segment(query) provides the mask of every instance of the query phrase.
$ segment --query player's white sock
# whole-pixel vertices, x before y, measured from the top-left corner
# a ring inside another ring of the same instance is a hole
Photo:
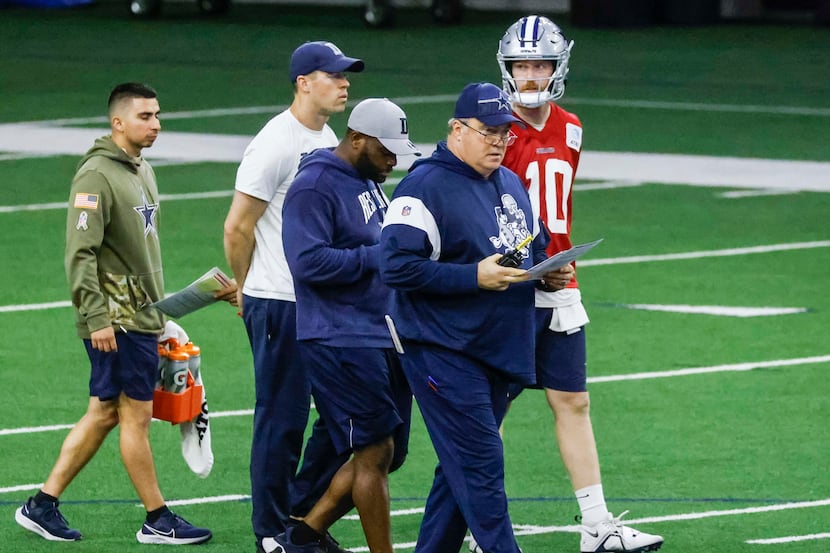
[[[591,527],[608,518],[608,511],[604,497],[602,484],[597,484],[579,489],[575,493],[580,508],[582,519],[582,524]]]

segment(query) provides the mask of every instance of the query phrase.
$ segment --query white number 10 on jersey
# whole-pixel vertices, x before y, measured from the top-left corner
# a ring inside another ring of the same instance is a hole
[[[530,182],[529,193],[534,216],[541,217],[551,233],[560,234],[567,234],[568,210],[568,200],[572,191],[573,179],[573,168],[566,162],[559,159],[550,158],[545,161],[544,168],[544,175],[540,174],[539,161],[534,161],[529,164],[524,177]],[[545,195],[543,199],[545,213],[541,213],[540,194],[542,179],[544,179]]]

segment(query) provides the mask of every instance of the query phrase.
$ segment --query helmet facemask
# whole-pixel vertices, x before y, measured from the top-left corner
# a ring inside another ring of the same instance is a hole
[[[550,101],[555,101],[564,95],[566,78],[568,71],[568,61],[573,42],[566,39],[557,25],[547,18],[533,15],[522,18],[511,26],[500,41],[497,57],[502,76],[503,88],[513,104],[531,108],[539,107]],[[547,84],[538,91],[521,92],[521,83],[511,75],[514,61],[548,60],[554,65],[552,74],[547,80]]]

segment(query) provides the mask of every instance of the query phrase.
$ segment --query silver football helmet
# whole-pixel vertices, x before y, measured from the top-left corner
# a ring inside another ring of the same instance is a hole
[[[508,28],[499,44],[497,59],[502,73],[503,89],[513,103],[532,108],[541,106],[547,102],[556,100],[564,96],[565,82],[568,71],[568,62],[573,42],[567,40],[558,26],[545,16],[530,15],[522,18]],[[512,74],[512,62],[527,60],[549,60],[553,62],[554,70],[545,87],[538,91],[522,92]]]

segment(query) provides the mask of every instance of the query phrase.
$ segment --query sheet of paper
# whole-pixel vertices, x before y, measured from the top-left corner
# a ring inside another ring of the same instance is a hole
[[[602,238],[591,242],[574,246],[567,250],[561,251],[547,259],[530,268],[528,272],[532,278],[539,279],[546,273],[557,269],[565,265],[570,263],[600,243],[603,239]]]
[[[217,301],[214,296],[215,292],[231,284],[231,279],[218,268],[214,267],[185,288],[157,302],[152,305],[170,317],[179,318],[201,308],[211,304]]]

